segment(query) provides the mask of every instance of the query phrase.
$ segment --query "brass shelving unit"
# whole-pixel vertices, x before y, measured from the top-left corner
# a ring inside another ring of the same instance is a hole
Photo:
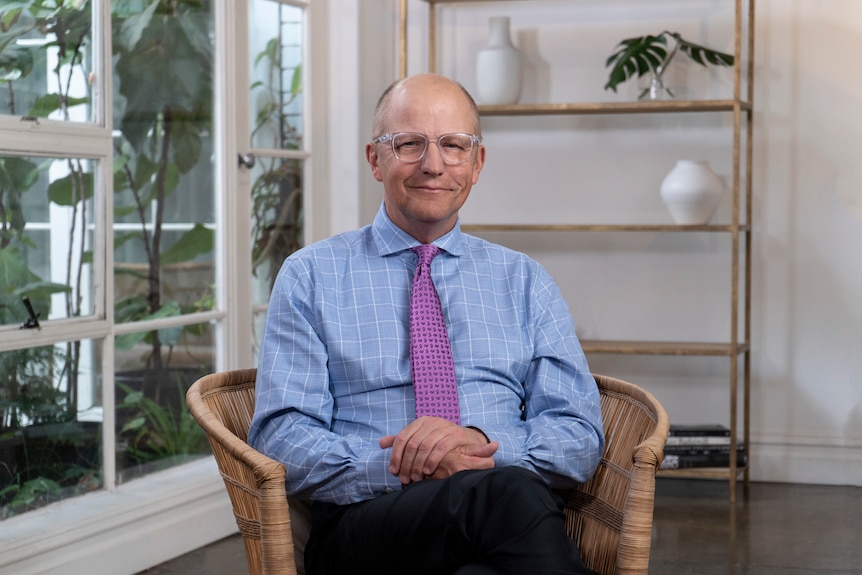
[[[719,100],[520,104],[500,106],[478,106],[481,116],[609,115],[632,114],[671,114],[699,112],[732,114],[733,118],[733,197],[731,223],[715,225],[627,224],[504,224],[462,225],[464,231],[538,232],[697,232],[726,233],[731,236],[732,263],[731,268],[730,339],[720,342],[584,340],[582,344],[586,354],[614,354],[725,357],[730,361],[729,372],[731,453],[735,453],[740,439],[747,452],[750,444],[751,265],[753,76],[755,0],[725,0],[734,5],[734,85],[732,98]],[[737,500],[737,479],[742,478],[744,487],[748,487],[750,466],[737,466],[735,457],[731,457],[728,468],[698,468],[659,472],[660,476],[720,479],[728,481],[730,504]],[[549,0],[422,0],[428,4],[429,58],[427,71],[436,72],[437,5],[465,3],[541,2]],[[407,0],[400,0],[400,75],[407,76]],[[738,405],[742,392],[742,437],[740,433]]]

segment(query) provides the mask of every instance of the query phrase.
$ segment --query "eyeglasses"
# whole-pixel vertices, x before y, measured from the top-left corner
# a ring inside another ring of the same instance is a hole
[[[378,143],[391,142],[392,151],[397,159],[405,163],[415,163],[421,160],[427,151],[429,141],[426,135],[412,132],[399,132],[397,133],[387,133],[373,139],[371,143]],[[474,147],[482,141],[476,134],[456,133],[440,135],[435,142],[439,150],[443,162],[448,165],[456,165],[466,162],[470,157]]]

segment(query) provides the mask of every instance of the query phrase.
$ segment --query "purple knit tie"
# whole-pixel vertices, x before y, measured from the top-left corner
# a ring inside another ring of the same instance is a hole
[[[437,416],[460,425],[460,409],[452,354],[440,301],[431,278],[430,263],[440,251],[435,245],[422,245],[411,249],[417,253],[418,261],[413,283],[410,311],[410,343],[411,369],[416,400],[416,416]]]

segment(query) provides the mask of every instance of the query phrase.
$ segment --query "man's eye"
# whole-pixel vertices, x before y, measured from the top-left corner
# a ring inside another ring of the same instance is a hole
[[[397,145],[399,149],[409,149],[421,147],[423,145],[421,141],[417,140],[408,140],[410,141],[401,142]]]

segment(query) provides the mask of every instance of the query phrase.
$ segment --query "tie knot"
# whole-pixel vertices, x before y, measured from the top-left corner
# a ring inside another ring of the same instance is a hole
[[[435,246],[431,244],[422,244],[411,249],[418,255],[418,265],[430,265],[433,258],[437,256],[440,250]]]

